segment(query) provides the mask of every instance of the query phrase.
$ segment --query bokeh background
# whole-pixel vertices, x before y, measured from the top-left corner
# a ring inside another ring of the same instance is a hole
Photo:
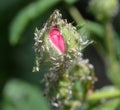
[[[116,10],[116,13],[108,18],[111,20],[108,20],[112,28],[112,34],[118,37],[113,37],[114,41],[109,45],[115,44],[114,48],[115,56],[116,60],[112,60],[111,66],[109,63],[109,56],[112,56],[111,53],[107,52],[107,46],[104,34],[103,35],[105,29],[104,27],[105,19],[100,20],[96,17],[98,12],[94,12],[90,6],[90,0],[0,0],[0,110],[31,110],[35,109],[36,110],[50,110],[51,106],[49,104],[47,100],[43,95],[43,87],[41,83],[40,83],[44,73],[32,73],[32,69],[34,65],[35,58],[33,46],[34,44],[34,31],[37,26],[39,30],[49,17],[52,12],[56,9],[59,9],[62,14],[63,14],[63,18],[67,18],[69,22],[73,22],[73,25],[79,25],[84,28],[84,24],[83,21],[91,21],[85,24],[85,28],[83,31],[83,35],[87,35],[90,39],[94,40],[94,43],[87,47],[84,51],[84,58],[88,58],[94,66],[95,70],[95,75],[98,79],[95,84],[95,90],[100,89],[105,86],[112,85],[119,88],[120,81],[114,82],[114,75],[108,75],[108,72],[111,71],[116,72],[114,69],[108,70],[115,65],[115,68],[120,68],[120,19],[119,1],[115,0],[107,0],[109,5],[111,1],[117,2],[117,9],[113,9],[111,8],[107,11]],[[120,70],[115,69],[117,71],[117,77],[115,80],[120,80]],[[95,8],[97,7],[94,7],[94,10],[100,10]],[[83,18],[79,21],[80,16]],[[78,15],[74,11],[79,13]],[[120,110],[117,105],[117,109]],[[112,110],[110,109],[104,109],[107,110]],[[78,19],[75,18],[79,16]],[[105,7],[100,7],[103,8]]]

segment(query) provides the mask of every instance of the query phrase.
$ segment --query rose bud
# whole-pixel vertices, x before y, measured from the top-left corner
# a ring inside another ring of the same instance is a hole
[[[72,103],[68,105],[69,102],[73,102],[77,100],[80,104],[82,98],[78,97],[78,95],[76,95],[76,91],[77,93],[84,94],[79,92],[81,92],[85,91],[85,95],[93,83],[93,68],[89,62],[90,61],[82,59],[82,54],[81,50],[82,50],[84,45],[85,46],[89,44],[85,43],[82,38],[79,34],[76,29],[71,23],[67,23],[67,20],[62,20],[61,15],[58,10],[55,10],[49,19],[41,30],[36,29],[34,38],[35,40],[34,48],[36,55],[36,65],[33,69],[33,71],[39,71],[45,74],[43,79],[45,84],[44,95],[48,97],[50,100],[52,105],[59,108],[59,110],[64,110],[65,106],[69,107],[73,105]],[[73,89],[76,87],[76,83],[77,84],[81,85],[83,91],[78,91],[77,89]]]
[[[70,62],[70,59],[73,60],[74,57],[76,57],[76,55],[80,54],[80,53],[82,46],[82,39],[80,35],[78,33],[76,29],[71,23],[67,23],[67,21],[62,19],[60,14],[57,9],[50,17],[49,21],[47,22],[41,30],[36,29],[35,34],[35,41],[34,48],[36,55],[36,67],[33,68],[33,71],[39,71],[39,68],[45,68],[42,66],[46,66],[46,71],[48,66],[49,69],[54,64],[61,64],[62,62],[66,62],[63,60],[68,59],[67,61]],[[48,65],[44,65],[43,62],[47,62]],[[67,57],[68,57],[70,58],[66,58]]]

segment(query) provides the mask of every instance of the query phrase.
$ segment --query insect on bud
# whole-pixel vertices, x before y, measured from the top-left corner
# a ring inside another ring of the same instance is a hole
[[[36,64],[34,68],[33,67],[33,71],[37,71],[44,72],[44,80],[45,86],[44,93],[50,100],[52,105],[56,107],[60,110],[64,110],[65,106],[70,108],[73,105],[68,103],[71,102],[69,101],[74,102],[74,100],[78,100],[80,104],[81,102],[80,97],[76,96],[76,89],[74,89],[77,83],[75,82],[77,82],[83,86],[80,87],[84,87],[80,90],[85,89],[84,91],[88,91],[88,89],[92,87],[91,86],[93,83],[93,69],[90,65],[88,59],[87,61],[82,58],[82,54],[81,50],[83,49],[83,44],[87,46],[87,43],[83,41],[82,37],[79,34],[77,30],[71,23],[67,23],[67,21],[61,18],[61,15],[58,10],[55,10],[49,19],[41,30],[36,29],[35,34],[35,41],[34,48],[36,55]],[[79,92],[83,92],[81,91],[79,91]]]

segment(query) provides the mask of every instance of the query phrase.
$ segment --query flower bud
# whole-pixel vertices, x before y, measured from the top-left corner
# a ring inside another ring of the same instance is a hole
[[[56,26],[51,26],[50,28],[49,37],[50,42],[51,40],[51,45],[52,43],[55,47],[56,49],[57,47],[58,51],[62,52],[60,53],[65,53],[65,44],[64,39],[59,30]]]
[[[82,51],[83,47],[87,45],[87,43],[83,41],[81,36],[78,33],[76,29],[71,23],[67,23],[67,20],[62,20],[61,15],[58,10],[55,10],[49,19],[41,30],[36,29],[35,34],[35,41],[34,48],[36,55],[36,65],[33,69],[33,71],[39,71],[44,70],[44,74],[45,90],[44,94],[49,97],[51,101],[53,106],[58,107],[59,107],[60,110],[64,110],[65,106],[69,106],[69,109],[73,104],[71,103],[70,105],[70,101],[74,103],[75,97],[80,103],[80,97],[76,96],[76,90],[74,89],[75,83],[73,82],[77,82],[83,86],[83,88],[87,88],[85,90],[86,92],[90,88],[93,83],[93,69],[91,65],[89,62],[83,59],[82,56],[81,49]],[[77,93],[81,92],[82,91],[77,91]]]
[[[118,3],[119,5],[118,0],[91,0],[90,3],[89,7],[91,11],[94,15],[99,21],[105,21],[109,19],[113,16],[115,15],[118,10]]]
[[[35,42],[34,47],[36,55],[36,65],[33,69],[33,71],[39,71],[40,69],[41,68],[45,66],[46,70],[50,70],[49,69],[50,67],[55,66],[52,64],[61,64],[64,60],[67,55],[68,57],[73,59],[74,56],[75,58],[77,53],[81,51],[82,47],[82,43],[83,45],[84,43],[82,40],[82,38],[78,33],[76,29],[71,23],[67,23],[67,20],[63,20],[61,17],[61,15],[57,9],[50,17],[50,18],[41,30],[36,29],[35,34]],[[43,62],[47,62],[48,65],[43,65]],[[48,67],[48,69],[46,68]]]

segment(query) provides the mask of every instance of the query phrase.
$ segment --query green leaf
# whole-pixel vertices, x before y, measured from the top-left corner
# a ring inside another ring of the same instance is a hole
[[[4,100],[3,99],[3,104],[2,108],[4,108],[1,110],[50,110],[49,104],[47,102],[43,96],[43,95],[38,88],[37,88],[32,85],[30,85],[26,83],[19,80],[13,80],[9,82],[5,85],[3,96]]]
[[[104,36],[104,31],[102,25],[99,24],[94,22],[88,21],[87,20],[87,24],[86,22],[88,30],[92,33],[96,35],[101,38],[105,37]]]
[[[31,4],[19,12],[15,19],[13,21],[10,27],[10,36],[9,40],[12,45],[16,45],[17,44],[19,40],[21,35],[30,21],[33,20],[44,13],[59,2],[61,0],[41,0],[34,3],[31,3]]]

